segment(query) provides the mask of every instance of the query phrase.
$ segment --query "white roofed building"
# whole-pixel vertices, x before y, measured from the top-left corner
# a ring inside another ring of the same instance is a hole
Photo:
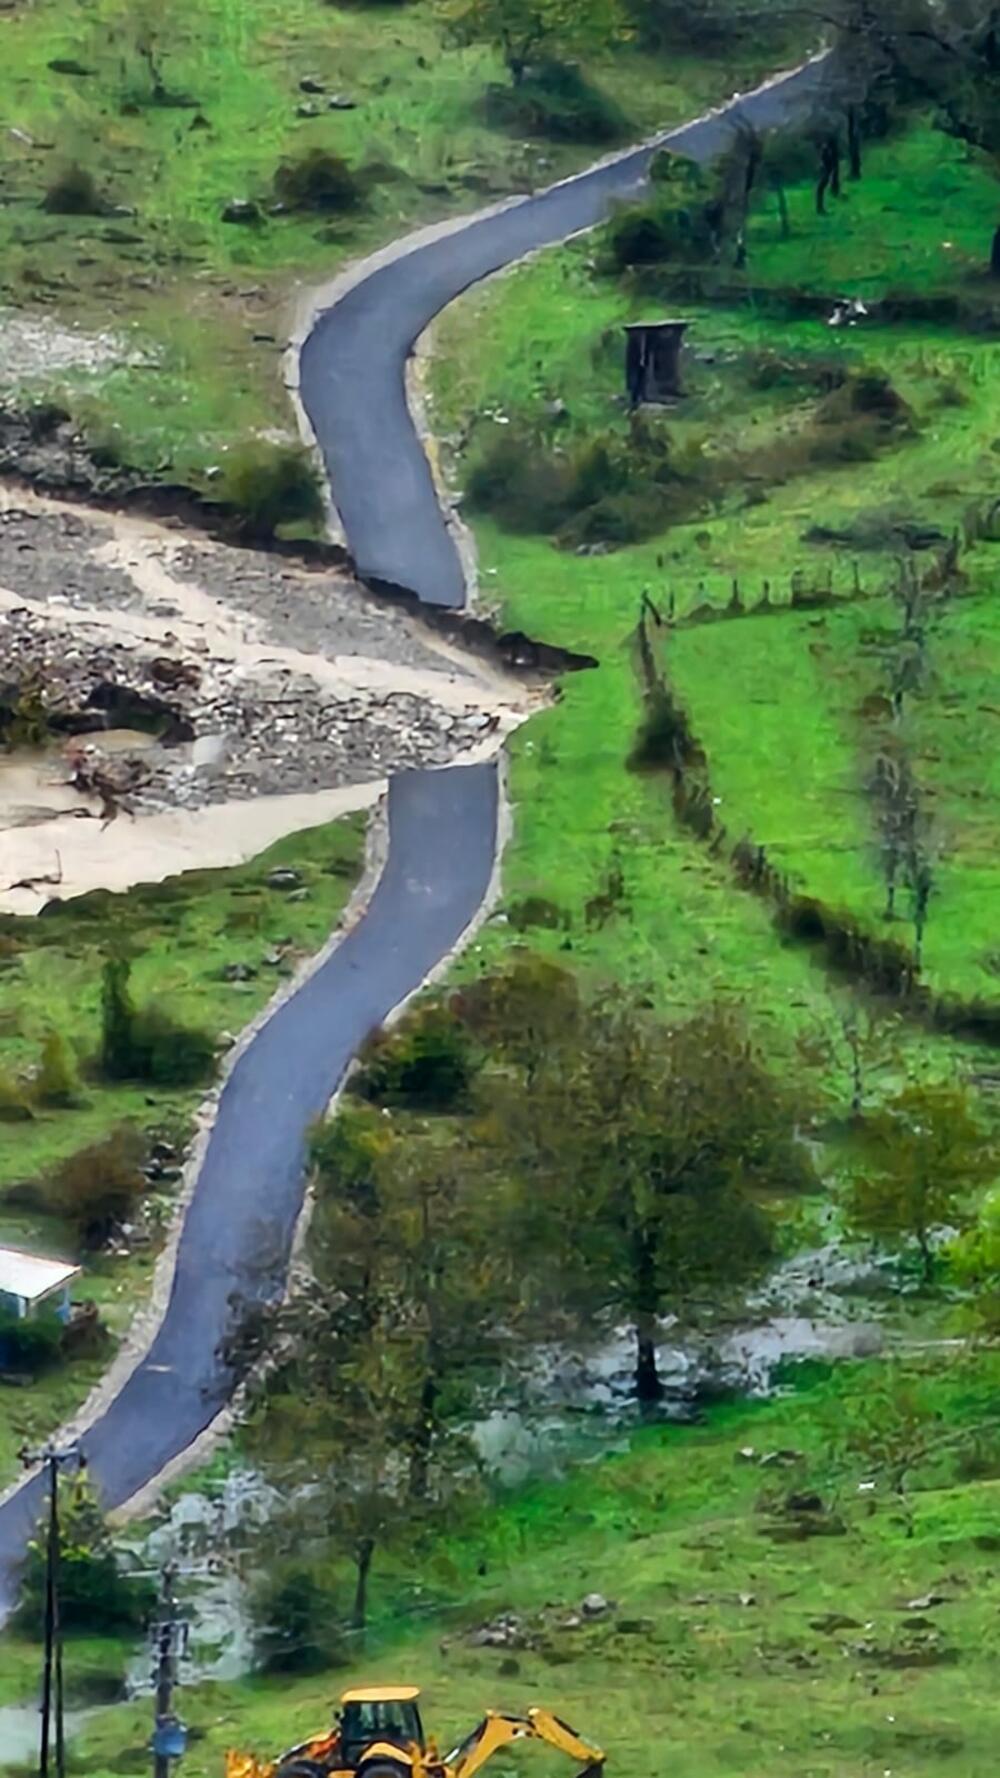
[[[0,1310],[21,1319],[29,1318],[40,1312],[54,1314],[67,1321],[70,1311],[70,1293],[72,1285],[81,1274],[80,1267],[58,1260],[37,1256],[18,1249],[0,1247]]]

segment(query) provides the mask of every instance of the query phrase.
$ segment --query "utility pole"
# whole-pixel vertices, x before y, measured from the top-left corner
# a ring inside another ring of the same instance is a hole
[[[55,1778],[65,1778],[63,1656],[59,1593],[59,1573],[61,1546],[58,1493],[60,1472],[64,1466],[85,1467],[85,1461],[77,1446],[60,1451],[50,1445],[40,1452],[22,1451],[22,1461],[29,1466],[41,1463],[48,1480],[48,1506],[45,1567],[44,1646],[39,1778],[49,1778],[52,1768],[50,1761],[54,1743]]]
[[[177,1601],[173,1591],[178,1569],[168,1562],[162,1570],[159,1620],[153,1627],[152,1638],[154,1662],[153,1676],[154,1692],[153,1778],[170,1778],[170,1762],[183,1752],[186,1735],[173,1710],[173,1695],[177,1680],[177,1664],[186,1647],[188,1625],[177,1615]]]

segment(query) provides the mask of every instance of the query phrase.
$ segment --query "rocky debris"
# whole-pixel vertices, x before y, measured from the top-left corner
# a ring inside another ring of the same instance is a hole
[[[219,976],[223,982],[238,984],[248,982],[256,978],[259,972],[256,966],[240,961],[234,961],[223,966]]]
[[[324,81],[318,77],[311,75],[306,75],[299,80],[299,90],[308,95],[321,95],[326,91]]]
[[[822,1513],[825,1509],[824,1503],[819,1493],[804,1491],[790,1494],[785,1501],[785,1511],[792,1514],[813,1513]]]
[[[580,1611],[583,1618],[591,1620],[604,1615],[613,1608],[607,1598],[598,1592],[593,1592],[586,1595],[581,1602]]]
[[[124,338],[109,332],[89,333],[59,325],[51,317],[26,313],[20,310],[0,309],[0,389],[21,388],[31,378],[43,378],[73,370],[93,372],[139,360]],[[6,411],[0,408],[0,440],[7,420]],[[15,139],[25,140],[24,133],[9,131]],[[27,138],[24,145],[33,146],[32,138]]]
[[[932,1591],[918,1597],[908,1600],[903,1608],[908,1611],[925,1612],[948,1603],[948,1599],[946,1595]]]
[[[529,1646],[523,1620],[514,1614],[505,1613],[471,1631],[467,1638],[469,1645],[475,1647],[522,1648]]]
[[[60,602],[70,606],[110,605],[120,610],[137,611],[142,607],[142,595],[123,571],[93,559],[96,551],[107,541],[107,531],[74,513],[50,514],[15,507],[0,509],[0,586],[23,593],[36,602]]]
[[[263,221],[261,208],[255,201],[243,198],[232,198],[225,205],[221,213],[221,221],[226,224],[256,227]]]
[[[336,111],[349,111],[357,108],[357,100],[347,94],[337,92],[328,99],[328,109]]]
[[[416,633],[405,615],[372,598],[342,573],[296,567],[274,555],[244,549],[188,543],[170,552],[169,573],[180,581],[211,589],[213,598],[258,620],[262,636],[282,646],[325,655],[360,655],[386,662],[441,671],[443,657]]]
[[[49,724],[66,733],[87,735],[87,748],[68,759],[68,776],[83,794],[107,793],[130,811],[171,807],[192,808],[224,800],[315,790],[371,781],[397,770],[446,765],[476,746],[486,732],[481,709],[447,709],[416,693],[335,688],[284,668],[250,674],[233,660],[207,658],[198,673],[179,669],[170,695],[163,688],[163,656],[132,640],[88,640],[84,632],[22,608],[0,613],[0,706],[16,704],[23,686],[41,685]],[[159,726],[162,744],[136,756],[101,757],[100,729],[135,727]]]
[[[301,886],[302,882],[301,872],[292,868],[278,868],[269,872],[265,880],[266,886],[272,889],[284,891],[295,890]]]

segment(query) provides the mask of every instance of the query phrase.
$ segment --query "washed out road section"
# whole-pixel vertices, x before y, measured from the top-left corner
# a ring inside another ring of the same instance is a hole
[[[401,775],[389,790],[389,851],[387,863],[364,916],[302,987],[277,1010],[238,1059],[223,1088],[215,1123],[180,1238],[175,1274],[165,1317],[149,1351],[104,1414],[82,1440],[82,1449],[107,1507],[125,1502],[198,1437],[227,1402],[234,1380],[219,1357],[220,1344],[232,1325],[235,1299],[271,1298],[282,1286],[303,1194],[306,1131],[321,1114],[364,1038],[450,952],[484,901],[492,873],[497,834],[498,780],[493,763]],[[42,1485],[36,1476],[0,1508],[0,1611],[11,1604],[13,1575],[40,1511]]]
[[[444,307],[474,283],[538,249],[596,225],[641,184],[657,148],[672,148],[707,162],[726,148],[741,118],[758,130],[779,126],[808,104],[827,76],[827,61],[819,58],[706,116],[663,135],[655,142],[539,194],[500,209],[401,254],[360,281],[319,318],[300,352],[301,399],[321,450],[357,570],[363,579],[390,582],[416,592],[425,603],[458,608],[466,602],[463,565],[438,503],[430,468],[407,404],[405,366],[417,338]]]

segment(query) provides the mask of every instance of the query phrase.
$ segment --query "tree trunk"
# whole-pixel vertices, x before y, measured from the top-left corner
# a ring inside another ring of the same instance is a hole
[[[428,1374],[425,1378],[422,1387],[418,1417],[411,1436],[409,1471],[409,1493],[412,1500],[423,1500],[427,1496],[430,1457],[436,1421],[435,1414],[438,1386],[434,1375]]]
[[[636,1348],[635,1382],[637,1399],[642,1409],[651,1408],[663,1398],[663,1387],[658,1373],[656,1351],[656,1319],[660,1304],[657,1283],[657,1257],[655,1233],[648,1227],[640,1224],[632,1232],[633,1283],[634,1289]]]
[[[775,188],[781,231],[781,237],[785,240],[789,239],[791,235],[790,219],[785,188],[783,184],[779,182]]]
[[[354,1628],[363,1631],[366,1625],[368,1584],[370,1571],[376,1545],[373,1536],[360,1538],[355,1550],[356,1582],[354,1602],[351,1621]]]
[[[997,227],[992,240],[990,259],[990,272],[992,277],[1000,278],[1000,226]]]
[[[862,147],[860,126],[857,107],[851,105],[847,111],[849,172],[852,180],[860,180],[862,176]]]

